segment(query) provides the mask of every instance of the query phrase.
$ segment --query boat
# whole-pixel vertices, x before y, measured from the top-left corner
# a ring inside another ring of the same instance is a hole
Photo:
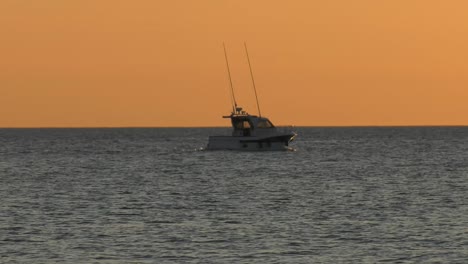
[[[246,44],[244,43],[246,53],[257,104],[258,115],[252,115],[243,110],[243,108],[238,106],[234,93],[227,55],[226,48],[223,43],[230,84],[232,108],[231,114],[222,118],[230,118],[233,130],[231,136],[209,136],[207,150],[236,150],[257,151],[280,150],[294,150],[288,145],[298,136],[290,127],[278,128],[266,117],[262,116],[261,113],[251,65]]]
[[[243,112],[241,107],[237,107],[235,112],[228,116],[223,116],[223,118],[230,118],[233,129],[231,136],[209,136],[209,140],[207,148],[209,150],[293,150],[289,147],[289,143],[295,139],[297,135],[294,131],[282,131],[273,125],[271,121],[268,118],[249,114],[244,111]]]

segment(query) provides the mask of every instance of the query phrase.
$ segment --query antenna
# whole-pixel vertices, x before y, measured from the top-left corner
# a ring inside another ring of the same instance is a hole
[[[231,102],[233,110],[233,115],[236,111],[237,107],[237,105],[234,93],[233,85],[228,60],[225,43],[223,41],[223,45],[225,57],[228,73],[230,85],[231,93]]]
[[[250,61],[247,46],[245,42],[244,43],[245,49],[249,66],[250,72],[251,77],[255,94],[257,106],[259,114],[260,118],[261,117],[261,113],[260,109],[259,102],[256,89],[254,78]]]

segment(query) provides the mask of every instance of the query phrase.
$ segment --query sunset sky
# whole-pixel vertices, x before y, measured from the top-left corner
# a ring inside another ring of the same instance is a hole
[[[263,115],[268,116],[275,124],[305,126],[468,125],[468,1],[464,0],[328,0],[324,1],[304,0],[280,1],[262,0],[23,0],[0,0],[0,127],[88,127],[229,126],[229,121],[220,117],[230,112],[229,85],[223,50],[223,41],[227,48],[237,100],[248,112],[256,114],[255,100],[243,44],[247,42]]]

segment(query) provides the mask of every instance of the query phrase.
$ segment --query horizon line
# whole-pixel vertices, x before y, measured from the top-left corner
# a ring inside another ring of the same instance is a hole
[[[18,127],[0,127],[0,129],[109,129],[136,128],[134,129],[143,128],[231,128],[231,126],[20,126]],[[274,127],[286,127],[309,128],[391,128],[393,127],[400,128],[409,127],[407,128],[416,127],[468,127],[467,123],[462,125],[279,125]]]

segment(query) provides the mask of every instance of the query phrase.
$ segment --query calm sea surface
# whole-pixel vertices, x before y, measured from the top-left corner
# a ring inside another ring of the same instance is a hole
[[[228,128],[146,129],[0,129],[0,263],[419,263],[468,263],[468,127],[425,127],[420,128],[297,128],[298,138],[292,145],[297,151],[271,152],[200,151],[206,145],[208,135],[230,133]]]

